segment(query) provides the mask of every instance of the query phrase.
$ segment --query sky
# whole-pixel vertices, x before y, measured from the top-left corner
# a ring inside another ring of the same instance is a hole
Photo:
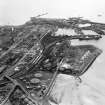
[[[0,0],[0,25],[19,25],[24,23],[30,19],[30,17],[32,17],[36,16],[40,14],[49,13],[46,15],[41,17],[56,18],[61,18],[78,17],[82,17],[86,19],[91,19],[89,20],[103,22],[105,23],[105,0]]]

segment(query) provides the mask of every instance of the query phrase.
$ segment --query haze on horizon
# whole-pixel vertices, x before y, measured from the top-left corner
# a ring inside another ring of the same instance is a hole
[[[61,18],[78,17],[82,17],[86,19],[89,19],[93,21],[96,21],[105,23],[105,0],[0,0],[0,25],[19,25],[24,23],[30,19],[30,17],[32,17],[45,13],[49,13],[46,15],[41,17],[54,18]]]

